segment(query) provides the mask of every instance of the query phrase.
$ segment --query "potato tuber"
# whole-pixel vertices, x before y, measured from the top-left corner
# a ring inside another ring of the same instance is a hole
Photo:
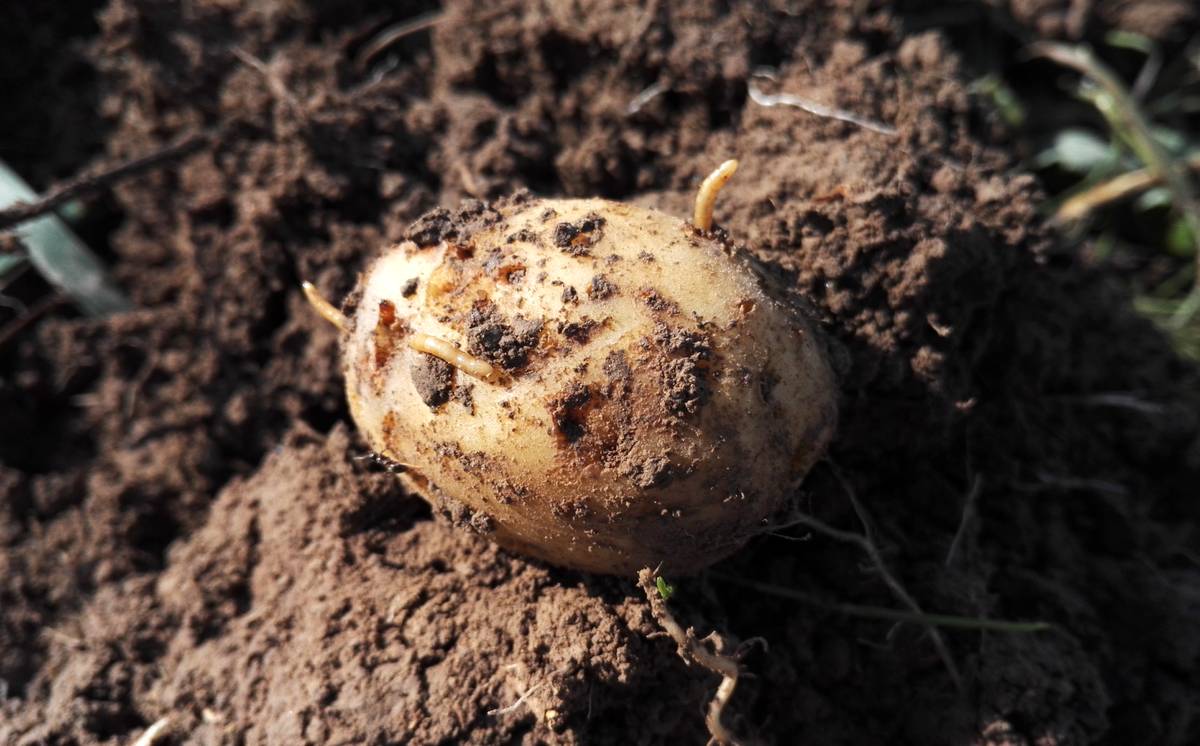
[[[735,551],[786,506],[795,487],[822,454],[836,425],[836,387],[821,344],[800,312],[766,295],[754,269],[709,228],[713,197],[737,165],[730,161],[715,172],[698,195],[694,225],[654,210],[598,199],[537,199],[524,194],[490,205],[470,201],[455,214],[437,209],[410,228],[410,240],[388,249],[371,264],[344,306],[345,316],[305,286],[320,314],[342,328],[343,363],[350,412],[372,448],[405,468],[402,478],[428,500],[506,547],[563,566],[601,573],[628,574],[661,564],[671,574],[693,572]]]

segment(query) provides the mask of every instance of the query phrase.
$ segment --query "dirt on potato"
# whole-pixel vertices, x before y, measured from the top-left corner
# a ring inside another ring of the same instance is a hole
[[[677,583],[671,605],[685,625],[768,642],[751,653],[725,722],[748,739],[768,743],[1186,744],[1200,742],[1200,500],[1200,377],[1131,306],[1117,279],[1086,267],[1041,218],[1039,185],[1016,168],[997,115],[971,94],[951,41],[927,27],[931,4],[732,2],[446,3],[439,24],[378,49],[372,43],[389,26],[437,9],[430,3],[113,0],[60,15],[0,10],[15,74],[0,125],[26,145],[20,164],[42,188],[85,151],[105,160],[128,158],[198,129],[217,132],[216,144],[170,167],[122,183],[83,227],[139,310],[99,322],[58,309],[0,347],[0,743],[128,743],[163,717],[169,743],[704,743],[703,710],[718,678],[679,659],[632,579],[589,578],[510,555],[407,495],[356,436],[344,402],[334,331],[303,302],[301,278],[339,299],[379,248],[406,237],[444,235],[463,199],[492,200],[524,188],[546,196],[609,196],[686,216],[698,181],[726,157],[742,164],[716,204],[717,224],[756,251],[777,290],[807,307],[831,340],[842,393],[841,425],[828,462],[817,466],[796,498],[797,508],[846,531],[861,531],[849,492],[864,506],[887,565],[927,612],[1050,622],[1052,631],[1024,634],[943,629],[963,684],[957,689],[924,628],[841,614],[832,604],[900,607],[855,545],[781,526],[709,572]],[[852,111],[875,128],[750,101],[747,83]],[[61,92],[54,128],[7,115],[46,99]],[[466,393],[431,384],[439,406],[470,406]],[[743,585],[746,580],[791,590],[822,603],[804,603]],[[54,50],[73,63],[20,67]],[[1196,31],[1186,4],[1158,3],[1180,19]],[[1099,3],[1120,24],[1134,3]],[[410,223],[433,207],[445,207],[444,222]]]

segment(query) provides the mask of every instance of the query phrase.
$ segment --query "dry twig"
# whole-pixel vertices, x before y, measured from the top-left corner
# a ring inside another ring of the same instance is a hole
[[[32,323],[59,306],[65,304],[67,300],[63,294],[54,293],[44,297],[32,306],[23,314],[11,320],[0,329],[0,349]]]
[[[214,140],[214,133],[206,131],[187,135],[173,143],[138,157],[109,168],[77,176],[33,201],[18,203],[0,211],[0,231],[50,212],[70,200],[106,189],[122,179],[154,169],[198,151]]]
[[[638,581],[649,602],[652,614],[667,634],[676,643],[679,656],[687,663],[696,663],[722,677],[704,720],[714,743],[730,746],[737,746],[744,743],[724,725],[722,718],[723,711],[734,693],[739,675],[739,666],[736,658],[723,653],[726,643],[715,631],[703,639],[696,637],[694,629],[689,627],[686,632],[676,620],[655,585],[655,573],[646,567],[638,572]],[[711,650],[706,643],[713,645]]]

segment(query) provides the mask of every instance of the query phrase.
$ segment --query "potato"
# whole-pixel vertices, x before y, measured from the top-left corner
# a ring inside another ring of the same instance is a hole
[[[386,250],[370,265],[346,304],[344,320],[330,307],[326,315],[343,325],[343,365],[351,414],[373,450],[403,466],[402,479],[432,503],[510,549],[554,564],[599,573],[625,574],[660,565],[670,573],[691,573],[735,551],[785,508],[799,481],[823,452],[836,423],[836,387],[821,344],[801,314],[767,296],[756,274],[722,239],[662,212],[599,199],[537,199],[524,195],[490,206],[473,202],[455,215],[436,210],[415,224],[409,241]]]

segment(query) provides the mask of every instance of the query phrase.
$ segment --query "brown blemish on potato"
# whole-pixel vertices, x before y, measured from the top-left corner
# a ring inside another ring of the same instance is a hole
[[[384,438],[384,443],[390,445],[394,440],[394,436],[398,423],[397,415],[394,411],[388,410],[384,415],[381,427]]]
[[[489,254],[483,265],[484,272],[498,281],[510,284],[517,284],[524,279],[527,267],[521,258],[513,256],[507,256],[499,249],[494,249]]]
[[[512,263],[514,264],[506,265],[499,270],[498,277],[501,281],[510,284],[518,284],[523,281],[526,274],[526,269],[524,265],[519,263]]]
[[[670,460],[665,452],[647,458],[642,461],[629,464],[622,474],[631,480],[636,487],[643,489],[664,486],[670,482],[673,475]]]
[[[610,384],[628,388],[632,375],[632,371],[624,350],[613,350],[608,353],[603,364],[603,371],[610,380]]]
[[[575,443],[587,432],[585,422],[587,410],[593,398],[591,389],[582,383],[574,382],[562,393],[549,401],[548,408],[556,433],[566,443]]]
[[[507,236],[505,242],[509,244],[520,242],[538,244],[538,234],[531,230],[527,229],[521,229]]]
[[[455,292],[461,284],[462,278],[462,271],[455,261],[444,261],[432,270],[429,276],[426,297],[428,302],[436,301]]]
[[[374,348],[374,364],[376,370],[380,370],[386,366],[392,355],[398,342],[406,334],[403,322],[397,319],[395,312],[395,306],[391,301],[384,299],[379,302],[379,314],[373,334]]]
[[[770,402],[774,389],[781,379],[769,370],[764,369],[759,376],[758,387],[760,398],[765,403]]]
[[[569,521],[585,521],[592,517],[594,512],[585,499],[580,498],[566,499],[555,502],[551,507],[551,511],[557,518]]]

